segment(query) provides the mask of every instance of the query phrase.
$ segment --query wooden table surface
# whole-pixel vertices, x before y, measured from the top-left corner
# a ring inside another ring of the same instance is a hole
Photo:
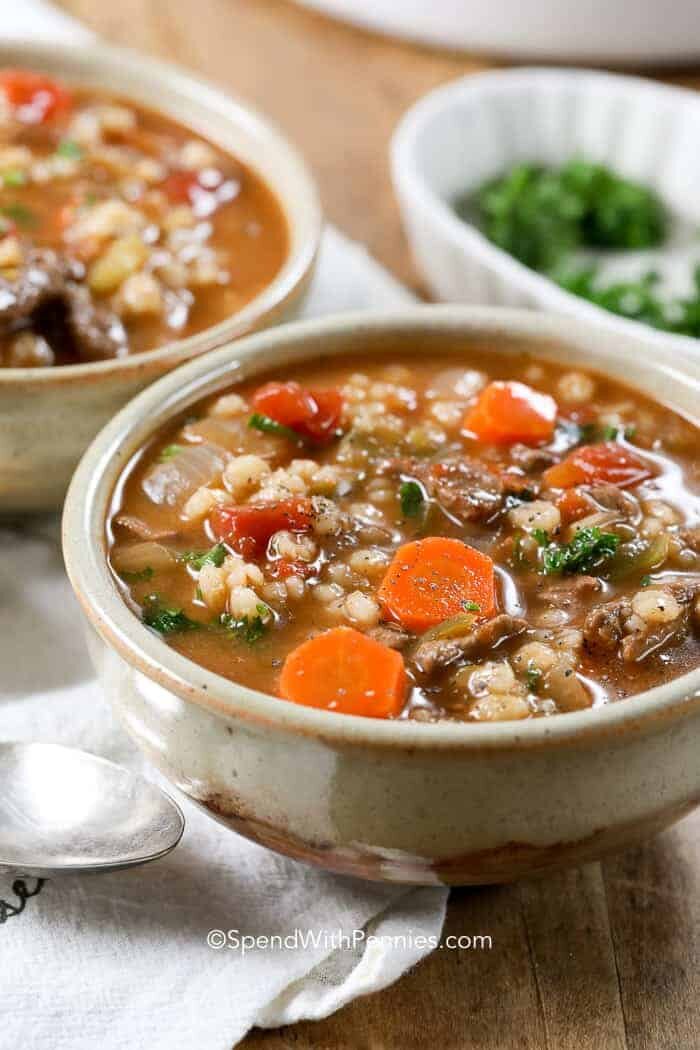
[[[439,1050],[695,1050],[700,1047],[700,812],[647,844],[601,863],[513,886],[453,891],[445,933],[488,933],[493,939],[492,951],[436,951],[390,989],[353,1003],[329,1019],[271,1032],[252,1032],[243,1045],[256,1050],[365,1050],[408,1050],[430,1044]],[[407,252],[389,182],[387,144],[398,117],[418,96],[448,79],[495,65],[487,60],[441,54],[376,37],[338,25],[279,0],[62,0],[64,6],[107,38],[182,63],[246,98],[273,118],[304,152],[319,181],[327,217],[361,242],[402,280],[420,287]],[[664,79],[700,88],[700,72],[686,70]]]

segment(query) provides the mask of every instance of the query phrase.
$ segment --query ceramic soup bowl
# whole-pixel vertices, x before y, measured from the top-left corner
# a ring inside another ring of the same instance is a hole
[[[230,318],[195,335],[143,353],[109,361],[44,368],[0,368],[0,514],[44,510],[60,507],[73,470],[89,442],[113,414],[149,383],[188,360],[241,335],[296,315],[312,276],[321,230],[321,212],[315,185],[298,153],[274,128],[243,103],[167,65],[131,52],[96,44],[80,48],[57,44],[1,45],[0,67],[27,68],[59,77],[71,83],[117,95],[160,112],[193,129],[243,161],[261,177],[277,197],[288,223],[289,247],[286,262],[266,288]]]
[[[424,307],[384,316],[351,315],[279,328],[241,340],[191,363],[147,389],[108,424],[83,458],[71,485],[64,516],[64,549],[69,576],[86,617],[91,651],[104,689],[136,743],[173,784],[229,828],[282,853],[344,873],[394,882],[470,884],[504,881],[591,859],[655,832],[686,814],[700,799],[700,669],[640,695],[598,708],[527,721],[481,724],[377,720],[302,707],[227,681],[182,657],[147,629],[125,604],[111,576],[106,559],[105,523],[116,481],[132,455],[163,425],[201,398],[243,379],[290,363],[354,352],[458,352],[474,337],[496,355],[524,345],[543,359],[564,359],[626,381],[691,416],[697,416],[700,370],[679,371],[663,354],[644,354],[638,341],[615,338],[588,324],[541,314],[484,308]]]

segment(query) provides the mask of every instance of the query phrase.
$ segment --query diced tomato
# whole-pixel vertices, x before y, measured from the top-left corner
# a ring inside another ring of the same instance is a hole
[[[557,405],[553,398],[517,381],[494,381],[484,388],[473,407],[467,413],[463,422],[464,427],[483,442],[494,444],[511,444],[519,442],[529,445],[535,445],[549,440],[553,434],[557,412]]]
[[[169,174],[162,183],[162,188],[171,203],[176,204],[189,204],[192,199],[193,192],[199,185],[197,173],[185,170],[177,170]]]
[[[562,523],[566,525],[574,523],[593,511],[594,508],[592,502],[582,493],[575,488],[569,488],[564,493],[557,501],[556,503],[561,515]]]
[[[315,572],[313,565],[305,562],[297,561],[293,561],[286,559],[280,559],[270,563],[268,567],[268,571],[273,578],[284,580],[295,576],[304,579],[311,575]]]
[[[69,111],[72,105],[72,97],[69,91],[61,84],[41,74],[25,70],[5,70],[0,73],[0,89],[15,112],[15,116],[24,123],[33,124],[40,124],[64,114]]]
[[[607,483],[623,488],[633,486],[652,476],[654,472],[650,464],[622,443],[611,441],[592,445],[582,446],[574,450],[562,462],[551,467],[543,473],[544,483],[551,488],[571,488],[581,484]]]
[[[245,557],[256,558],[263,557],[271,537],[276,531],[306,532],[310,530],[313,520],[311,500],[306,499],[290,499],[273,504],[244,506],[218,507],[212,513],[209,520],[211,528],[216,538],[227,542]]]
[[[335,437],[341,418],[343,407],[343,397],[337,389],[317,390],[304,389],[297,382],[291,381],[286,383],[269,382],[253,394],[252,403],[256,411],[293,430],[301,436],[316,444],[326,444]]]

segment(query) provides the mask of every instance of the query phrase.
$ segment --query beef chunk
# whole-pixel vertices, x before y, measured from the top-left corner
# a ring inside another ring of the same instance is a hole
[[[381,624],[367,632],[368,636],[386,647],[400,651],[406,648],[413,636],[396,625],[388,624]]]
[[[80,271],[76,265],[57,253],[47,249],[34,249],[27,252],[26,258],[13,280],[0,276],[0,326],[4,329],[10,329],[30,320],[33,314],[49,301],[61,298],[64,294],[67,281],[79,279]]]
[[[510,447],[510,455],[512,462],[527,472],[537,473],[546,469],[557,461],[557,457],[550,452],[544,449],[534,448],[520,443],[516,443]]]
[[[698,595],[700,591],[700,582],[677,581],[649,590],[660,590],[672,596],[680,607],[678,617],[661,623],[649,622],[635,612],[633,605],[633,598],[625,597],[608,602],[591,611],[586,617],[583,629],[585,646],[592,652],[613,653],[617,651],[625,663],[639,662],[669,643],[681,639],[690,626],[698,627]]]
[[[682,528],[679,534],[684,544],[690,549],[696,553],[700,553],[700,526],[695,526]]]
[[[503,509],[505,493],[501,477],[488,469],[485,464],[466,456],[435,462],[411,458],[392,460],[386,470],[393,475],[414,478],[423,485],[430,498],[435,500],[448,512],[463,521],[485,522],[490,520]]]
[[[488,653],[500,642],[507,638],[516,636],[527,629],[527,621],[507,614],[500,614],[477,626],[462,637],[428,640],[419,643],[411,658],[417,669],[423,676],[429,676],[461,658],[473,659]]]
[[[586,575],[574,577],[563,578],[555,583],[550,583],[545,579],[541,581],[543,589],[538,592],[539,600],[559,608],[567,609],[582,601],[587,601],[594,594],[600,591],[602,587],[601,581],[597,577]]]
[[[110,359],[122,356],[128,352],[128,342],[126,330],[117,316],[105,306],[94,302],[86,286],[70,283],[66,287],[67,315],[66,313],[67,326],[80,359],[86,361],[96,361]]]
[[[46,249],[31,249],[14,279],[0,278],[0,330],[10,332],[16,329],[29,328],[46,339],[54,350],[70,346],[71,355],[83,361],[95,361],[118,357],[128,352],[127,334],[119,318],[104,305],[95,303],[87,287],[79,283],[84,273],[81,265],[56,252]]]
[[[623,517],[630,520],[637,520],[641,514],[639,504],[635,497],[612,484],[593,485],[587,489],[587,493],[603,510],[614,511],[618,513]]]

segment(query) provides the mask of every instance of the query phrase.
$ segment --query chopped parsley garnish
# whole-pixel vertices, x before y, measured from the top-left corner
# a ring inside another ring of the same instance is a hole
[[[159,462],[166,462],[179,454],[182,450],[183,446],[176,444],[171,444],[164,447],[161,451],[158,458]]]
[[[584,527],[577,530],[572,540],[566,544],[559,544],[550,540],[548,534],[543,530],[535,530],[533,534],[541,548],[541,562],[543,572],[547,575],[587,573],[598,568],[616,553],[621,539],[615,534],[601,531],[599,527]]]
[[[652,582],[651,575],[646,574],[641,578],[640,583],[642,587],[648,587]]]
[[[661,243],[666,235],[668,222],[665,208],[656,193],[642,185],[623,178],[604,166],[574,159],[559,169],[545,168],[525,163],[517,165],[503,176],[489,182],[478,191],[475,199],[457,202],[457,212],[466,216],[473,210],[486,235],[491,241],[526,265],[536,270],[550,272],[561,264],[575,251],[582,248],[636,250],[653,247]]]
[[[581,424],[579,428],[580,438],[580,443],[591,444],[614,441],[618,440],[622,437],[626,440],[632,440],[636,431],[636,427],[632,425],[628,426],[590,422],[592,423]]]
[[[65,139],[60,142],[56,149],[56,154],[62,157],[73,159],[81,159],[84,151],[80,145],[73,140]]]
[[[526,681],[528,690],[533,693],[537,693],[542,679],[542,670],[530,662],[526,672]]]
[[[574,255],[583,251],[636,251],[660,245],[668,235],[669,217],[662,201],[652,189],[620,176],[604,166],[575,158],[558,170],[525,163],[514,166],[508,173],[483,185],[476,194],[456,201],[455,210],[468,221],[475,220],[492,242],[525,265],[548,276],[562,288],[610,312],[670,333],[700,338],[700,264],[694,267],[692,292],[686,297],[668,297],[659,291],[661,274],[651,269],[632,279],[604,281],[598,265],[581,264]]]
[[[36,216],[34,212],[23,204],[19,202],[12,202],[0,208],[0,214],[6,218],[14,222],[21,227],[28,228],[34,226],[36,222]]]
[[[471,600],[467,600],[462,603],[462,607],[465,611],[470,612],[479,612],[481,608],[479,604]]]
[[[261,413],[254,413],[250,418],[248,422],[248,426],[261,432],[281,436],[299,443],[303,442],[300,435],[291,428],[280,423],[268,416]]]
[[[223,544],[219,543],[206,551],[197,551],[193,550],[182,552],[179,556],[180,561],[190,565],[196,570],[201,570],[205,564],[211,564],[218,568],[223,564],[227,553],[226,549]]]
[[[146,597],[143,604],[143,622],[162,635],[166,635],[201,627],[201,623],[191,620],[180,607],[168,606],[160,595],[153,594]]]
[[[257,616],[236,618],[226,613],[221,615],[219,622],[226,630],[247,644],[252,645],[258,642],[264,635],[267,629],[267,620],[269,616],[269,608],[260,602],[257,606]]]
[[[146,566],[143,570],[131,572],[121,572],[120,575],[123,580],[130,583],[148,581],[154,576],[155,572],[151,566]]]
[[[399,493],[402,515],[409,518],[419,516],[425,502],[425,494],[421,485],[417,481],[409,480],[401,484]]]
[[[20,169],[8,169],[2,173],[2,181],[5,186],[10,187],[17,187],[22,186],[26,183],[27,179],[25,172]]]

